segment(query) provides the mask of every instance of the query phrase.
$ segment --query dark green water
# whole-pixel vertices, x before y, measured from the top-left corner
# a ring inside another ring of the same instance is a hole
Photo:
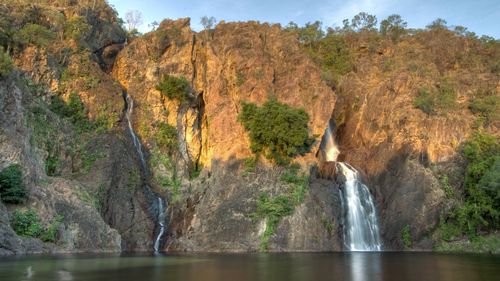
[[[61,281],[81,280],[92,281],[96,280],[119,281],[136,280],[140,281],[179,280],[185,281],[198,280],[206,281],[285,280],[342,280],[365,281],[390,280],[448,280],[453,281],[500,280],[500,256],[474,255],[450,255],[426,253],[332,253],[328,254],[304,253],[287,254],[208,254],[141,256],[43,256],[0,259],[0,281],[40,280]]]

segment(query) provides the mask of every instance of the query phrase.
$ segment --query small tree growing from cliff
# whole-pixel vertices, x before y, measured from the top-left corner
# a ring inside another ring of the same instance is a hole
[[[307,113],[302,109],[293,108],[274,99],[273,98],[260,107],[251,103],[243,103],[241,112],[238,117],[238,119],[249,133],[251,142],[251,149],[255,154],[263,153],[267,158],[272,159],[278,164],[282,165],[288,163],[291,157],[303,153],[307,151],[312,142],[308,134],[308,125],[309,117]]]
[[[27,191],[22,181],[22,171],[20,166],[16,164],[5,167],[0,173],[0,197],[2,201],[6,203],[19,204],[24,202],[27,196]]]
[[[191,88],[189,83],[186,78],[182,76],[178,78],[170,75],[166,75],[160,83],[156,87],[157,90],[170,99],[178,100],[180,104],[186,102],[190,97]]]

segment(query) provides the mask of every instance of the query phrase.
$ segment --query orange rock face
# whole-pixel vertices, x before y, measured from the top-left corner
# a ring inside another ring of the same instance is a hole
[[[157,30],[133,41],[119,54],[112,73],[128,91],[137,102],[135,120],[136,126],[150,127],[153,120],[161,120],[177,127],[180,132],[181,142],[185,142],[190,160],[201,162],[206,167],[210,166],[212,160],[226,161],[233,158],[240,159],[251,155],[247,134],[237,119],[243,101],[261,104],[273,97],[284,103],[294,107],[304,108],[310,117],[310,135],[321,135],[324,130],[331,115],[335,101],[335,94],[321,79],[319,71],[301,51],[295,39],[283,33],[278,25],[259,24],[255,22],[239,23],[221,23],[213,30],[197,34],[189,29],[189,18],[175,21],[165,20]],[[176,102],[162,97],[155,87],[164,75],[183,76],[192,84],[197,101],[184,108]],[[314,154],[311,153],[304,158],[308,163],[314,161]],[[138,130],[144,140],[148,141],[148,134]]]

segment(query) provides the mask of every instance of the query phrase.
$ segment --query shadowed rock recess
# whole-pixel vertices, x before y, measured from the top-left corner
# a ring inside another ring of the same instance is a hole
[[[469,137],[478,119],[465,106],[467,89],[459,93],[459,105],[452,115],[429,115],[414,107],[414,96],[422,84],[431,84],[430,78],[403,71],[379,70],[378,66],[389,57],[395,61],[393,67],[399,67],[407,54],[401,51],[404,47],[380,42],[368,53],[366,38],[353,36],[346,44],[355,58],[354,70],[341,77],[335,87],[326,82],[323,71],[294,33],[284,30],[281,26],[255,22],[219,23],[214,29],[197,32],[190,30],[190,19],[164,20],[154,31],[128,39],[114,10],[103,0],[81,1],[7,1],[0,5],[0,13],[17,31],[29,24],[36,24],[52,33],[38,40],[8,44],[13,70],[0,73],[0,171],[14,164],[20,164],[23,184],[29,193],[19,205],[0,201],[0,255],[66,252],[172,251],[244,252],[249,251],[346,251],[343,236],[345,224],[341,189],[344,184],[325,151],[326,141],[338,144],[336,159],[351,165],[374,199],[383,250],[403,250],[402,230],[407,228],[415,249],[430,249],[434,246],[431,237],[442,215],[451,208],[438,173],[446,170],[454,189],[463,190],[459,180],[464,167],[458,146]],[[238,119],[244,102],[260,106],[271,100],[304,110],[308,117],[308,135],[314,140],[306,152],[293,157],[290,165],[280,167],[262,155],[256,158],[252,151],[249,134]],[[41,227],[54,234],[48,239],[42,235],[16,235],[12,222],[19,213],[35,210]],[[170,97],[160,86],[164,80],[187,84],[180,96]],[[486,85],[494,85],[496,96],[500,87],[497,76],[483,76]],[[21,16],[34,10],[37,18],[29,20]],[[498,135],[497,124],[492,122],[487,129]],[[285,210],[278,214],[271,213],[280,207]]]

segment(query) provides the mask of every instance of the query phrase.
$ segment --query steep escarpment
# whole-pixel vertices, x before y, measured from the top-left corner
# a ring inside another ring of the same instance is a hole
[[[334,94],[322,81],[316,68],[301,52],[293,37],[286,36],[279,26],[262,25],[254,22],[244,23],[221,23],[213,30],[197,34],[190,30],[188,20],[163,21],[158,29],[130,42],[117,57],[112,73],[135,101],[134,126],[148,151],[156,187],[170,197],[172,217],[169,229],[168,249],[227,251],[256,250],[259,246],[263,222],[251,218],[257,199],[261,193],[280,194],[290,192],[292,187],[280,180],[284,168],[275,168],[263,158],[257,161],[259,168],[249,173],[244,171],[244,160],[252,156],[246,132],[237,120],[243,102],[263,103],[273,98],[294,107],[303,108],[310,115],[309,128],[311,137],[322,133],[332,111],[335,98]],[[338,224],[331,209],[335,199],[333,189],[319,188],[320,195],[307,191],[306,199],[293,214],[279,225],[277,236],[272,238],[269,249],[282,250],[317,250],[340,249],[331,230],[327,231],[324,224]],[[189,82],[190,88],[187,98],[183,100],[167,98],[157,86],[168,76],[183,78]],[[167,124],[177,130],[179,145],[166,163],[158,159],[169,154],[161,149],[158,133]],[[315,160],[314,149],[299,160],[306,173]],[[199,177],[192,176],[201,170]]]

